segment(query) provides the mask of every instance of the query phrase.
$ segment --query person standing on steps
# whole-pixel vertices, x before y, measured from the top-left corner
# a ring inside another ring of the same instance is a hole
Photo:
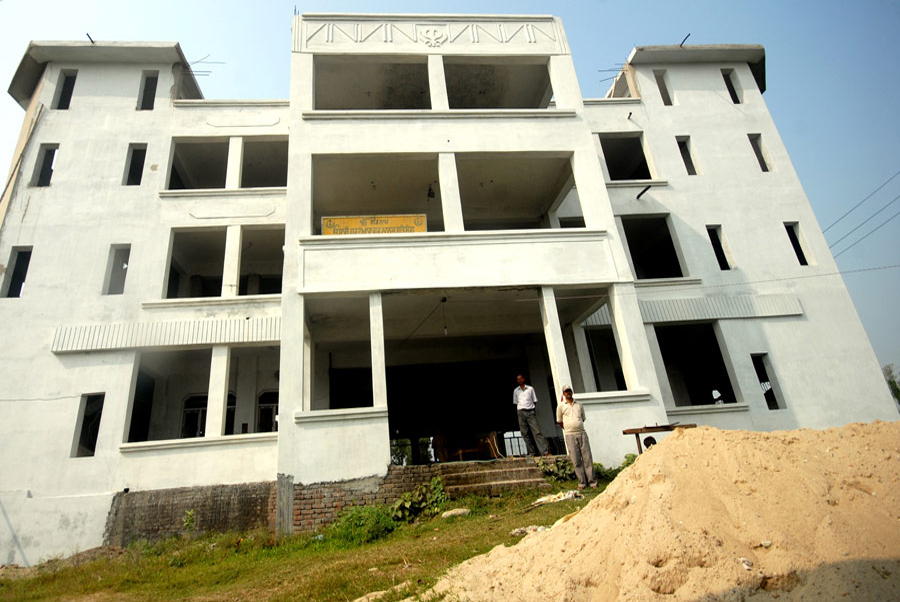
[[[585,418],[583,406],[574,400],[572,388],[567,384],[563,388],[563,398],[557,407],[556,418],[557,423],[562,426],[569,458],[573,464],[579,484],[577,489],[582,490],[588,485],[592,488],[596,488],[597,484],[594,473],[592,458],[588,437],[583,425]]]
[[[538,400],[534,388],[526,384],[525,379],[521,374],[516,377],[518,386],[514,390],[513,401],[517,408],[517,414],[520,431],[525,442],[528,454],[532,456],[543,455],[549,455],[547,442],[541,432],[536,419],[535,405]]]

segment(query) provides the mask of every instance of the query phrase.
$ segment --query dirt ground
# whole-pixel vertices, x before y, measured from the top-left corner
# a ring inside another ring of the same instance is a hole
[[[577,602],[589,601],[700,600],[752,601],[763,600],[900,600],[900,422],[876,422],[820,431],[804,430],[773,432],[723,431],[707,427],[677,431],[647,452],[577,515],[547,531],[532,533],[513,547],[499,547],[453,568],[432,592],[463,602],[507,600]]]

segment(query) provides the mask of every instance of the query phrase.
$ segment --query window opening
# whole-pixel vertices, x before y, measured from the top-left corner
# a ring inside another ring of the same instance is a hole
[[[807,266],[809,263],[800,238],[799,224],[795,222],[791,223],[786,222],[784,225],[797,259],[801,266]]]
[[[654,70],[654,76],[664,105],[669,106],[673,105],[672,97],[670,95],[666,81],[666,70]]]
[[[51,107],[58,110],[69,110],[71,100],[73,93],[77,71],[71,70],[61,71],[56,93],[56,97]]]
[[[771,410],[783,409],[787,406],[780,402],[779,397],[776,393],[774,380],[769,376],[767,368],[769,361],[768,354],[751,354],[751,359],[765,399],[768,409]]]
[[[585,333],[588,344],[588,350],[598,391],[625,391],[627,388],[612,327],[603,327],[601,328],[586,328]]]
[[[449,109],[548,109],[553,94],[547,59],[503,58],[496,57],[486,58],[445,56],[443,61]]]
[[[78,425],[76,429],[77,436],[72,457],[92,457],[95,453],[105,394],[82,395],[79,411]]]
[[[760,167],[763,172],[767,172],[771,171],[771,167],[765,157],[765,153],[762,144],[760,134],[748,134],[748,137]]]
[[[314,57],[314,80],[315,108],[321,110],[398,110],[431,109],[427,56],[390,57],[372,56],[325,56],[319,55]]]
[[[284,243],[284,228],[272,229],[258,229],[246,227],[242,232],[242,247],[240,261],[239,295],[280,294],[281,288],[284,259],[283,249]]]
[[[34,185],[41,187],[49,186],[53,174],[56,154],[59,144],[46,144],[40,146],[37,165],[33,181]]]
[[[269,391],[261,394],[258,401],[257,422],[257,432],[277,432],[278,428],[277,419],[278,413],[279,391]]]
[[[697,175],[697,171],[693,160],[690,148],[690,137],[685,136],[683,137],[677,137],[676,140],[688,175]]]
[[[138,110],[151,110],[154,108],[156,92],[158,83],[158,71],[145,71],[142,75],[141,86],[140,86],[138,102]]]
[[[130,144],[128,150],[124,185],[135,186],[140,185],[142,180],[142,175],[146,154],[146,144]]]
[[[712,322],[681,325],[654,325],[661,354],[676,407],[735,403],[736,399]]]
[[[26,248],[14,248],[11,253],[10,260],[8,265],[6,290],[4,296],[7,298],[16,298],[20,297],[25,283],[32,252],[31,246]]]
[[[228,139],[213,139],[205,141],[178,141],[174,143],[168,189],[172,190],[195,189],[220,189],[225,187],[229,147]]]
[[[236,397],[233,393],[229,393],[227,397],[225,427],[224,434],[227,435],[234,434],[234,429],[236,409]]]
[[[742,100],[740,94],[741,90],[736,75],[732,69],[722,69],[721,72],[730,97],[734,104],[741,104]]]
[[[651,179],[648,163],[645,155],[640,136],[606,136],[600,135],[600,143],[611,181]]]
[[[182,417],[181,438],[188,438],[203,437],[205,433],[206,420],[208,399],[206,395],[195,395],[185,399]]]
[[[255,140],[251,138],[244,138],[240,185],[243,188],[270,187],[283,187],[287,185],[288,158],[288,142],[287,138],[271,140]]]
[[[110,248],[107,271],[105,278],[104,294],[109,295],[118,295],[123,294],[130,255],[130,245],[112,245]]]
[[[706,229],[718,263],[721,270],[730,270],[731,266],[725,251],[722,239],[721,229],[721,225],[708,225]]]
[[[166,298],[221,297],[225,256],[226,228],[209,228],[200,230],[173,232],[171,260],[166,292]]]
[[[657,217],[622,217],[622,222],[635,273],[636,279],[669,278],[675,278],[684,276],[682,271],[670,230],[667,217],[659,216]]]

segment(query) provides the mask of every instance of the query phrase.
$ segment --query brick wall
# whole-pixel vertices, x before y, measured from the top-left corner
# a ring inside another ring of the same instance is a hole
[[[293,523],[295,533],[309,532],[334,521],[342,509],[352,505],[391,504],[404,493],[411,491],[420,484],[429,483],[431,479],[439,474],[438,466],[390,466],[386,477],[370,477],[346,481],[305,485],[299,484],[294,486]]]
[[[195,532],[220,531],[244,531],[262,527],[271,530],[275,529],[276,490],[274,481],[256,483],[183,488],[117,493],[112,502],[104,535],[104,545],[124,546],[141,539],[153,541],[182,533],[185,513],[190,510],[194,511]]]

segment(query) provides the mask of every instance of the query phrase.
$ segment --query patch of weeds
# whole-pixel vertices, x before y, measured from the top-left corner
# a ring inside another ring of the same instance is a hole
[[[396,526],[390,512],[382,506],[370,505],[368,506],[353,506],[343,511],[335,522],[326,529],[327,537],[354,545],[359,545],[377,540],[386,536],[392,532]]]
[[[428,485],[423,484],[416,487],[413,491],[405,493],[398,498],[391,507],[391,515],[395,520],[409,522],[420,516],[429,517],[436,515],[445,507],[449,500],[440,477],[434,477]]]

